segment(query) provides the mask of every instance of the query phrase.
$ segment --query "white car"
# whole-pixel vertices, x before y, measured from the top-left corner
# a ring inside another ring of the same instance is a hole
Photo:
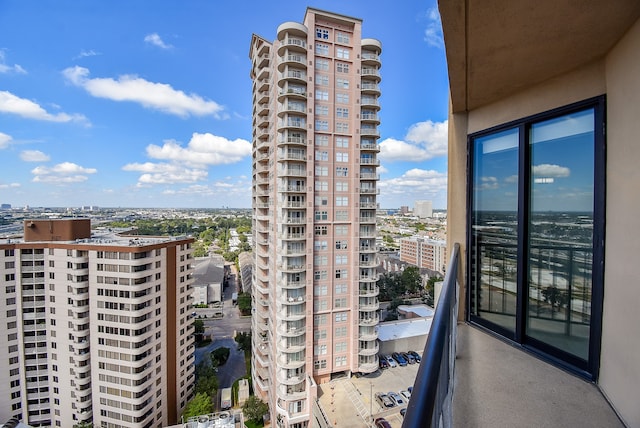
[[[402,390],[404,391],[400,391],[400,395],[404,397],[407,401],[411,398],[411,392],[410,392],[407,390]]]
[[[385,355],[384,357],[387,361],[390,367],[397,367],[397,362],[389,355]]]

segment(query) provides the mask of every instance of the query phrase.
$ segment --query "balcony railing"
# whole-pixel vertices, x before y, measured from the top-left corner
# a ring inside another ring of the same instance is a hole
[[[424,350],[421,363],[416,377],[412,394],[402,426],[403,428],[436,427],[452,426],[452,415],[451,410],[453,394],[453,386],[455,363],[458,308],[458,290],[457,277],[459,257],[459,244],[455,244],[443,284],[442,290]]]

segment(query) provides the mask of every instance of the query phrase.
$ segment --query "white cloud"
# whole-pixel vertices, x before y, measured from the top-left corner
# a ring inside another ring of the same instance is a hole
[[[447,155],[448,121],[440,122],[433,122],[429,120],[424,122],[420,122],[411,126],[408,131],[404,141],[388,138],[380,143],[380,151],[379,158],[385,161],[408,161],[419,162],[429,160],[433,158]]]
[[[239,162],[245,157],[251,155],[251,143],[243,139],[229,140],[225,138],[208,133],[193,133],[187,147],[183,147],[173,140],[166,140],[162,146],[154,145],[149,145],[146,150],[149,157],[162,160],[169,160],[179,162],[184,162],[190,165],[213,165],[230,164]]]
[[[125,165],[122,169],[126,171],[134,171],[143,173],[138,180],[138,186],[145,186],[155,184],[192,183],[206,179],[208,175],[207,171],[203,169],[191,168],[187,168],[176,164],[162,163],[155,163],[147,162],[145,163],[133,163]]]
[[[45,162],[50,160],[50,156],[38,150],[25,150],[20,153],[20,157],[23,161],[30,162]]]
[[[0,132],[0,149],[3,149],[8,147],[12,140],[12,138],[10,135]]]
[[[86,90],[91,96],[118,101],[125,101],[136,102],[147,108],[182,117],[211,115],[217,118],[226,118],[222,114],[224,110],[222,106],[212,100],[207,100],[196,94],[187,94],[182,91],[174,89],[168,84],[151,82],[134,75],[121,75],[117,79],[109,78],[89,78],[90,71],[85,67],[75,66],[64,70],[62,75],[71,83]]]
[[[21,186],[20,183],[10,183],[6,184],[0,184],[0,189],[17,188]]]
[[[17,64],[11,65],[7,65],[5,61],[5,51],[0,48],[0,73],[7,73],[27,74],[26,70],[21,66]]]
[[[533,166],[533,175],[537,177],[543,177],[562,178],[570,176],[570,169],[568,168],[553,164],[542,164]]]
[[[80,58],[96,56],[101,55],[100,53],[93,50],[87,50],[89,51],[82,50],[81,51],[77,56],[73,57],[73,60],[82,59]]]
[[[56,122],[68,122],[72,121],[83,122],[87,122],[86,118],[82,115],[76,114],[71,115],[64,113],[53,114],[48,112],[35,102],[17,96],[7,91],[0,91],[0,112],[14,114],[18,115],[25,118]]]
[[[88,178],[87,174],[93,174],[97,172],[97,169],[93,168],[86,168],[71,162],[63,162],[52,167],[38,166],[31,171],[34,175],[33,182],[56,183],[73,183],[86,181]]]
[[[433,170],[426,170],[414,168],[405,172],[402,176],[380,181],[379,186],[384,188],[384,194],[397,195],[424,195],[420,197],[411,196],[415,199],[424,199],[424,196],[440,194],[444,192],[446,195],[447,183],[447,176],[446,172],[440,172]]]
[[[442,32],[442,28],[441,19],[437,7],[433,7],[427,11],[427,26],[424,33],[425,35],[424,39],[428,45],[439,48],[444,48],[444,41]]]
[[[479,178],[481,183],[480,185],[475,188],[478,190],[494,190],[498,188],[499,188],[499,183],[497,178],[493,176],[484,176]]]
[[[171,49],[173,46],[169,44],[165,44],[165,43],[157,33],[153,33],[145,36],[144,40],[146,43],[154,45],[163,49]]]

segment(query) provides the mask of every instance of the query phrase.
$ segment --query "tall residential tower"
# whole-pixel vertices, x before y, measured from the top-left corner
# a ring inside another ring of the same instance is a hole
[[[26,220],[24,240],[0,240],[0,271],[2,282],[0,293],[3,309],[0,313],[0,372],[5,380],[0,397],[0,420],[16,417],[31,426],[70,427],[82,422],[92,423],[96,427],[161,427],[177,423],[186,404],[193,394],[194,375],[193,334],[189,311],[192,279],[191,238],[167,238],[123,237],[110,232],[92,233],[89,219]]]
[[[254,331],[253,378],[255,392],[269,402],[272,419],[278,428],[313,426],[311,415],[316,396],[316,384],[328,381],[335,375],[374,372],[378,367],[377,344],[378,307],[376,229],[379,104],[380,90],[381,45],[378,40],[361,38],[362,23],[360,19],[308,8],[302,24],[288,21],[277,28],[277,40],[270,42],[254,34],[250,45],[251,75],[253,82],[253,192],[255,263],[253,282]]]

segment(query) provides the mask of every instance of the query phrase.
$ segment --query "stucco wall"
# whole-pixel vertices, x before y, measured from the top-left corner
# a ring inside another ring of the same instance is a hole
[[[636,268],[640,247],[640,236],[638,232],[638,213],[640,209],[640,170],[637,165],[640,160],[640,117],[638,113],[640,106],[640,23],[639,20],[606,58],[607,110],[607,186],[605,279],[601,365],[599,384],[605,395],[609,398],[627,426],[640,426],[640,407],[638,403],[638,392],[640,388],[640,333],[637,314],[640,306],[640,289]]]

